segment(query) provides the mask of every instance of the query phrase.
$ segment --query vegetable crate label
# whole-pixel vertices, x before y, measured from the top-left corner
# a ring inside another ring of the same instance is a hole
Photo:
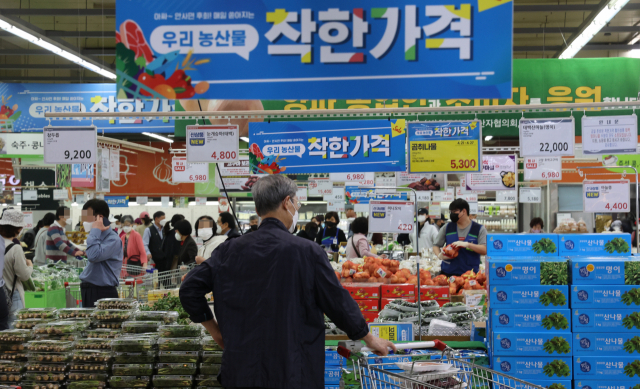
[[[500,356],[520,355],[535,356],[572,356],[572,341],[570,333],[556,333],[550,332],[544,333],[526,332],[503,332],[493,331],[492,336],[493,345],[492,348],[493,355]]]
[[[633,257],[626,257],[622,258],[571,258],[571,284],[610,285],[640,285],[640,261],[630,259]]]
[[[640,357],[634,356],[587,356],[585,357],[574,357],[574,379],[579,379],[583,377],[606,380],[607,379],[614,379],[617,381],[631,381],[640,382]]]
[[[612,383],[611,380],[590,380],[578,379],[574,381],[575,383],[575,389],[637,389],[638,387],[635,382],[616,382]],[[570,389],[570,386],[566,387]]]
[[[572,357],[560,357],[556,356],[552,357],[514,356],[512,357],[493,357],[493,366],[495,370],[506,375],[525,380],[532,378],[539,379],[543,378],[548,379],[561,378],[572,378]]]
[[[328,384],[339,384],[341,376],[341,368],[339,367],[325,367],[324,374],[324,379],[325,385]]]
[[[571,308],[636,308],[640,309],[640,287],[623,285],[571,285]]]
[[[488,238],[487,251],[488,256],[524,255],[537,256],[558,256],[558,234],[489,234]]]
[[[531,308],[541,309],[548,308],[568,308],[569,298],[568,286],[564,285],[549,286],[505,285],[498,285],[496,286],[490,286],[490,306],[493,308]]]
[[[630,256],[632,244],[630,234],[559,234],[559,256]]]
[[[450,297],[449,295],[450,291],[449,286],[426,286],[422,285],[424,286],[420,286],[420,294],[421,300],[441,300],[446,299],[447,301]]]
[[[551,260],[543,258],[503,259],[500,256],[495,258],[487,258],[487,263],[489,263],[489,271],[488,273],[490,285],[509,284],[517,285],[521,284],[542,285],[568,285],[568,264],[566,260]]]
[[[640,335],[636,334],[622,333],[609,333],[605,334],[591,333],[575,333],[573,336],[573,356],[619,356],[623,355],[628,356],[632,355],[636,356],[640,355]]]
[[[603,309],[574,309],[572,315],[572,331],[576,333],[588,332],[593,333],[640,333],[640,309]]]
[[[361,284],[354,283],[350,284],[343,284],[343,288],[346,289],[355,300],[372,299],[378,299],[380,296],[380,284]]]
[[[548,331],[553,332],[571,332],[571,311],[567,309],[491,309],[490,320],[490,328],[494,330],[506,330],[514,332],[544,332]]]
[[[379,310],[379,299],[366,299],[362,300],[356,300],[361,312],[378,312]]]
[[[413,331],[413,324],[409,323],[387,324],[377,323],[369,324],[370,332],[375,336],[392,341],[410,341],[414,340]]]
[[[414,297],[416,290],[416,286],[412,284],[382,284],[381,287],[381,297],[387,297],[385,298],[394,297],[400,298],[405,297]]]

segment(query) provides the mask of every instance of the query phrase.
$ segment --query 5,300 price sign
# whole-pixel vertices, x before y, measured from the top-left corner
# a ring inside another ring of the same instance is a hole
[[[381,201],[377,201],[371,200],[369,204],[369,231],[379,233],[410,233],[415,230],[414,217],[415,206],[413,202]]]
[[[624,213],[630,211],[630,191],[629,180],[588,180],[583,182],[583,208],[585,212],[606,213]]]
[[[48,126],[43,128],[44,148],[44,162],[48,164],[68,164],[91,163],[96,163],[97,150],[97,135],[95,126],[83,127],[56,127]]]

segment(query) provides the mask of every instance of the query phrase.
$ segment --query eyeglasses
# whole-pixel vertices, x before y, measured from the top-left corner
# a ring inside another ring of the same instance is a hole
[[[301,207],[302,204],[296,199],[294,200],[296,201],[292,201],[295,199],[291,198],[291,201],[294,206],[295,210],[298,211]]]

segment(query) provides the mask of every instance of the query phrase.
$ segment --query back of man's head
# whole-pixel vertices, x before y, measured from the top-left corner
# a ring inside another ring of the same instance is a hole
[[[235,219],[231,213],[227,212],[224,212],[219,215],[222,223],[224,224],[228,224],[228,228],[231,229],[237,228],[236,227]]]
[[[256,208],[257,214],[262,217],[278,209],[287,196],[291,198],[295,197],[297,190],[297,186],[296,182],[283,175],[269,175],[259,179],[252,187],[252,193]]]

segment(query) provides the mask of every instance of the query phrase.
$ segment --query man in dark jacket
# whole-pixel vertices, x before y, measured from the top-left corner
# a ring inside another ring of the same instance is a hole
[[[180,301],[194,322],[201,323],[224,350],[222,367],[218,379],[224,388],[324,389],[324,313],[353,340],[361,339],[379,355],[386,355],[389,348],[395,349],[392,343],[372,335],[356,303],[338,281],[324,251],[316,243],[291,235],[297,220],[300,204],[296,197],[297,186],[295,182],[282,175],[270,175],[260,179],[252,188],[257,212],[263,219],[257,232],[225,242],[215,250],[210,258],[188,274],[180,290]],[[215,320],[204,296],[211,291],[215,299]]]
[[[165,213],[161,211],[156,211],[153,216],[153,222],[144,232],[143,241],[148,259],[152,259],[155,263],[155,267],[159,272],[168,270],[167,261],[166,257],[162,248],[163,238],[163,227],[166,221]]]
[[[230,212],[224,212],[220,214],[217,222],[218,226],[218,231],[220,231],[220,235],[227,235],[229,239],[238,237],[242,235],[238,230],[236,224],[235,218]]]

